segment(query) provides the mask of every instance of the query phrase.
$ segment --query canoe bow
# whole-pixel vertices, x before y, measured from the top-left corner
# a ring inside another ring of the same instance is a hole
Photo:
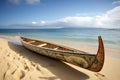
[[[104,50],[103,40],[102,40],[101,36],[98,36],[98,43],[99,41],[98,49],[97,53],[93,62],[91,65],[91,67],[90,65],[87,69],[91,71],[97,72],[101,71],[102,67],[103,67],[105,55]]]

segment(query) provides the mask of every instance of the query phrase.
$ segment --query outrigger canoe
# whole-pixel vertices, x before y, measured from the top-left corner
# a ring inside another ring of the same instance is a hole
[[[65,61],[69,63],[71,63],[78,66],[94,72],[98,72],[101,71],[102,68],[104,63],[104,47],[103,42],[101,36],[99,36],[98,39],[98,43],[99,43],[98,47],[98,51],[97,54],[90,54],[86,52],[79,50],[78,50],[71,48],[55,44],[39,40],[32,39],[24,37],[20,37],[21,39],[21,41],[24,47],[35,52],[40,54],[43,55],[53,58],[60,60]]]

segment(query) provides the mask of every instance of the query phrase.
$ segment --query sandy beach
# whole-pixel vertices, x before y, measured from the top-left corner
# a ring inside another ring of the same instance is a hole
[[[14,43],[1,38],[0,39],[0,80],[119,80],[120,78],[120,70],[119,72],[120,64],[120,49],[108,48],[105,47],[105,62],[102,70],[99,72],[98,73],[89,71],[79,67],[73,65],[68,63],[53,59],[50,58],[45,56],[40,55],[28,50],[21,45],[14,44]],[[74,44],[65,44],[63,45],[71,47],[78,49],[91,53],[96,53],[97,51],[97,46],[76,45]],[[17,41],[18,39],[19,41],[18,37],[15,37]]]

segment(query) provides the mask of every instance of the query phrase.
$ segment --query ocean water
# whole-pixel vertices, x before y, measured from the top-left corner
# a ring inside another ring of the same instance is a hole
[[[120,29],[111,29],[95,28],[48,28],[46,29],[0,29],[0,35],[11,36],[21,36],[37,39],[43,40],[56,43],[58,42],[65,43],[71,43],[81,45],[81,44],[90,45],[97,45],[98,43],[98,36],[101,35],[103,39],[105,46],[108,47],[120,48]]]

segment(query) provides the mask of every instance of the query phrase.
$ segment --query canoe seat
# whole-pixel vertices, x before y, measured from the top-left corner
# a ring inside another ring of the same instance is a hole
[[[53,49],[56,50],[59,48],[57,47],[55,48]]]
[[[30,42],[26,42],[28,43],[31,44],[29,43],[34,43],[36,41],[28,41]]]
[[[46,46],[47,44],[48,43],[45,43],[38,45],[38,47]]]

